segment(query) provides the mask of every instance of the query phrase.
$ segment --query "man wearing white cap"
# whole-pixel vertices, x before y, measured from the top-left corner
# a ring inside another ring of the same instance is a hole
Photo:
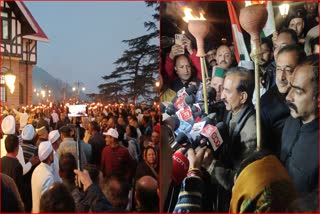
[[[8,115],[2,120],[1,127],[3,132],[5,136],[1,139],[1,157],[5,156],[7,153],[4,144],[6,136],[7,135],[12,134],[16,134],[16,130],[15,128],[16,124],[15,119],[12,115]],[[33,166],[39,163],[39,160],[37,156],[34,156],[29,159],[29,162],[25,163],[25,160],[23,154],[23,150],[21,146],[19,144],[19,149],[18,153],[17,158],[22,166],[23,168],[23,175],[25,175],[31,168]]]
[[[135,170],[135,162],[130,155],[127,148],[124,147],[119,144],[117,140],[119,136],[119,135],[116,129],[110,128],[109,127],[108,131],[103,133],[107,137],[105,138],[106,144],[107,146],[103,148],[101,159],[101,171],[103,172],[104,176],[108,176],[111,174],[116,174],[122,176],[128,180],[130,182],[132,178],[133,174]]]
[[[51,164],[54,162],[53,149],[53,148],[50,141],[45,141],[40,143],[38,153],[41,163],[37,166],[32,175],[31,181],[32,193],[32,212],[39,212],[40,202],[41,195],[54,183],[54,176],[52,170]]]
[[[23,151],[24,160],[27,162],[32,158],[37,155],[38,148],[34,145],[34,141],[33,141],[35,134],[35,130],[34,128],[30,123],[23,128],[21,135],[21,137],[23,141],[21,144]],[[32,198],[30,194],[32,191],[31,184],[31,180],[32,174],[35,168],[36,167],[32,167],[30,171],[25,175],[23,177],[23,182],[24,180],[23,186],[23,190],[21,194],[21,197],[24,203],[25,211],[27,212],[31,212],[32,206]],[[39,160],[37,164],[41,162]]]
[[[35,130],[34,128],[30,123],[23,128],[21,135],[23,141],[21,145],[22,149],[23,149],[23,153],[25,161],[29,161],[30,158],[36,153],[37,149],[37,148],[34,144],[33,139],[35,135]]]
[[[49,133],[49,141],[51,142],[53,149],[54,160],[53,165],[53,172],[55,181],[59,181],[62,182],[62,180],[60,176],[59,175],[59,160],[57,151],[60,145],[61,141],[60,134],[58,130],[54,130]]]

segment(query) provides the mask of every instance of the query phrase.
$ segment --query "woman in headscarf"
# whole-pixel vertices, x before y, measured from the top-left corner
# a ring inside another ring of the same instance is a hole
[[[158,167],[157,153],[154,147],[150,146],[147,146],[144,151],[144,156],[143,154],[144,160],[144,161],[140,163],[137,167],[136,171],[135,180],[137,180],[142,177],[145,176],[151,176],[157,180],[158,179],[159,165]]]

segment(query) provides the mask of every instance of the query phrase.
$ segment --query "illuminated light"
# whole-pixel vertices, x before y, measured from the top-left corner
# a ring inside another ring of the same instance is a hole
[[[202,10],[200,13],[200,17],[193,16],[192,13],[192,9],[190,8],[184,8],[184,12],[185,16],[183,18],[184,21],[188,23],[191,20],[206,20],[204,16],[204,12]]]
[[[245,7],[246,7],[256,4],[263,4],[266,2],[264,1],[245,1]]]
[[[283,4],[279,5],[279,8],[280,14],[282,17],[286,17],[288,15],[289,9],[290,8],[289,4]]]
[[[5,82],[10,91],[11,94],[13,94],[15,89],[15,84],[14,86],[16,78],[16,77],[10,70],[4,75],[5,81]]]

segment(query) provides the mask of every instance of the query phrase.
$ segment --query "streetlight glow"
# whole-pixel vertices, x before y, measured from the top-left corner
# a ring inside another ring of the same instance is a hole
[[[285,18],[288,14],[289,10],[289,6],[290,8],[289,4],[281,4],[279,7],[279,9],[281,16]]]
[[[13,94],[15,89],[15,83],[16,77],[9,69],[9,71],[5,73],[4,78],[5,78],[5,82],[7,86],[10,90],[10,93]]]

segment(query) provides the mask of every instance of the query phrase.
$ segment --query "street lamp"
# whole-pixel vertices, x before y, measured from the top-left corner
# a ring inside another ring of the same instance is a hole
[[[279,10],[282,17],[285,18],[288,14],[290,5],[289,7],[289,4],[285,4],[287,3],[279,5]]]
[[[11,94],[13,94],[15,89],[15,85],[16,75],[13,74],[11,67],[11,52],[9,52],[6,48],[6,46],[2,44],[1,46],[4,50],[4,51],[8,53],[9,57],[9,69],[5,67],[0,67],[2,68],[1,71],[1,74],[4,74],[4,80],[6,85],[9,89]],[[3,71],[2,69],[4,69],[7,71]],[[11,42],[12,44],[12,39]]]
[[[72,86],[72,91],[75,92],[76,92],[77,98],[79,101],[80,95],[81,90],[83,93],[86,89],[85,87],[81,87],[82,84],[83,86],[83,83],[79,81],[77,81],[76,83],[75,81],[73,88]]]
[[[43,102],[47,97],[47,102],[49,97],[49,100],[52,96],[52,90],[48,89],[48,85],[46,85],[42,84],[40,89],[38,89],[34,88],[33,92],[36,94],[38,101],[39,103],[39,101]]]
[[[11,94],[13,94],[15,89],[15,84],[16,76],[12,73],[10,69],[7,70],[9,71],[5,72],[4,77],[5,82],[6,86],[9,88]]]
[[[155,84],[156,87],[158,88],[160,86],[160,82],[158,80]]]

